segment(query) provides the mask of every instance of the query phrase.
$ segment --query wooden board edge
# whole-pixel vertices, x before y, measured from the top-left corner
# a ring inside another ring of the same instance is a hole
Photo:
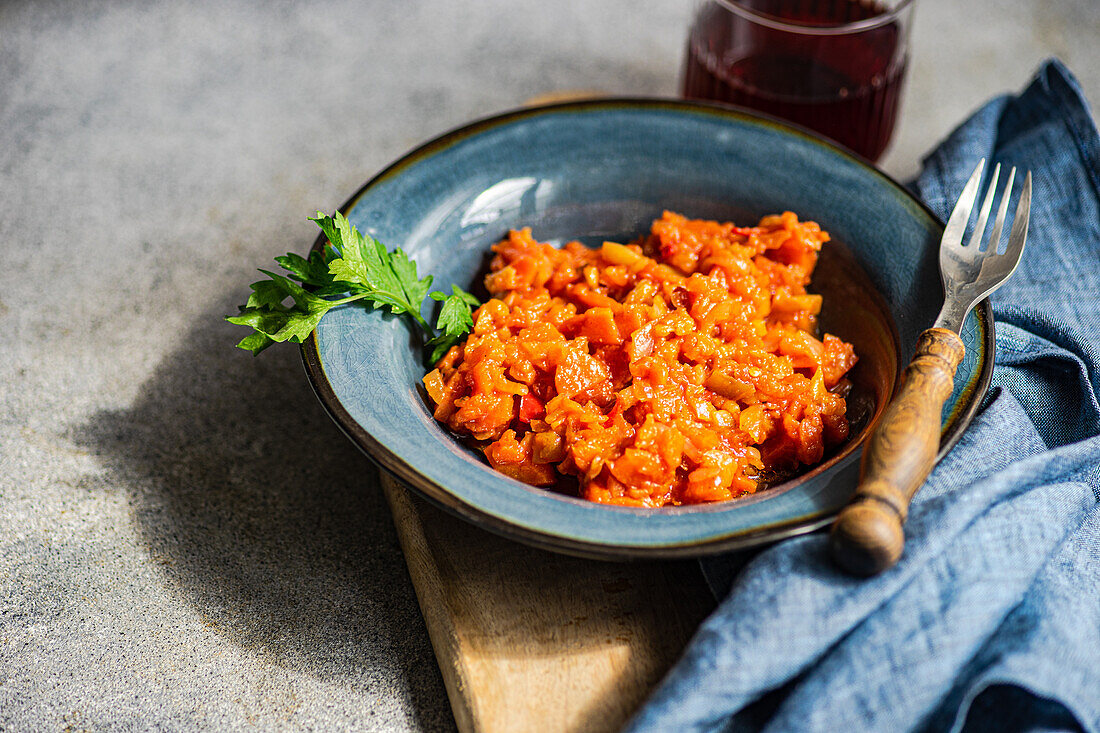
[[[412,582],[421,608],[445,608],[447,603],[442,578],[432,570],[436,568],[420,516],[405,488],[388,475],[381,475],[383,491],[390,508]],[[471,697],[466,694],[465,685],[467,670],[462,669],[457,630],[453,622],[453,614],[426,614],[422,614],[443,679],[458,729],[463,733],[476,733],[476,711],[472,707]]]

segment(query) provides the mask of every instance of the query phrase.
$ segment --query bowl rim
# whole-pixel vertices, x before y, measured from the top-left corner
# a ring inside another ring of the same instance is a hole
[[[400,458],[356,421],[343,405],[326,376],[315,331],[299,346],[305,373],[321,405],[345,435],[379,467],[436,506],[502,536],[546,550],[599,559],[679,558],[696,557],[743,549],[811,532],[830,523],[836,513],[813,514],[710,539],[703,543],[689,541],[682,544],[637,546],[606,544],[546,533],[514,523],[471,505]],[[774,127],[845,156],[916,204],[941,231],[945,226],[939,217],[899,182],[862,157],[813,132],[767,115],[725,103],[657,97],[621,96],[571,100],[512,109],[467,122],[418,145],[379,171],[351,195],[338,210],[346,215],[370,189],[416,163],[459,142],[496,127],[551,113],[599,109],[676,110],[700,112]],[[948,416],[935,461],[941,460],[957,442],[977,412],[991,382],[993,370],[994,322],[988,298],[973,307],[983,335],[976,380],[960,395],[956,409]],[[604,507],[610,510],[637,513],[693,512],[728,509],[728,502],[711,505],[665,508]],[[848,445],[830,462],[829,468],[840,468],[842,459],[857,450],[870,433],[869,429],[860,440]],[[820,465],[774,488],[785,492],[827,467]],[[898,375],[894,387],[895,395],[909,358],[899,349]],[[737,501],[741,504],[767,499],[771,490]],[[326,239],[319,233],[309,250],[318,250]]]

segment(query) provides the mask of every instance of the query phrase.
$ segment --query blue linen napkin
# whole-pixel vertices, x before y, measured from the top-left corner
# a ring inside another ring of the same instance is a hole
[[[712,581],[737,573],[729,594],[699,630],[684,655],[628,726],[628,731],[705,731],[1084,730],[1100,733],[1100,353],[1100,137],[1075,79],[1059,61],[1047,61],[1023,93],[990,101],[929,155],[913,189],[944,221],[978,158],[1033,171],[1034,191],[1029,239],[1022,263],[1010,282],[995,294],[996,348],[993,385],[980,414],[918,493],[906,525],[906,552],[896,568],[863,581],[840,573],[830,561],[824,533],[784,541],[751,558],[723,557],[703,563]]]

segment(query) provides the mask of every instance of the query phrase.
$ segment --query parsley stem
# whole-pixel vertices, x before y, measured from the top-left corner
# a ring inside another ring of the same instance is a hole
[[[429,324],[418,312],[408,311],[422,328],[428,340],[435,338],[436,334]]]
[[[412,310],[408,310],[405,312],[412,316],[419,325],[429,341],[437,335],[427,321],[419,313]],[[332,306],[341,305],[368,297],[372,297],[370,293],[359,293],[343,298],[329,301]]]
[[[340,305],[355,301],[367,297],[368,293],[360,293],[340,299],[333,300],[327,301],[333,306]]]

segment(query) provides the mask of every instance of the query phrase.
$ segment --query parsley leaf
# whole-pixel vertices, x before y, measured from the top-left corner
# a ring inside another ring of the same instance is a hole
[[[457,286],[452,286],[452,295],[446,295],[440,291],[431,293],[432,299],[443,302],[437,321],[436,327],[448,335],[460,336],[471,330],[473,323],[471,307],[479,305],[477,299]]]
[[[410,316],[426,335],[425,348],[433,365],[473,327],[472,309],[481,305],[474,296],[454,285],[450,295],[440,291],[430,292],[432,276],[419,277],[416,264],[399,248],[389,251],[371,236],[362,234],[339,211],[330,217],[319,211],[310,220],[318,224],[328,241],[320,251],[311,252],[307,259],[290,252],[274,260],[287,271],[288,277],[260,269],[269,279],[252,283],[250,296],[238,315],[225,318],[232,323],[251,327],[254,331],[236,345],[256,355],[274,343],[286,341],[301,343],[314,331],[324,315],[334,307],[360,300],[375,308],[388,308],[392,314]],[[420,313],[426,296],[442,303],[436,325],[442,333],[437,335]]]
[[[451,296],[439,291],[432,292],[429,297],[443,303],[438,316],[436,326],[443,333],[429,341],[426,346],[429,350],[429,362],[435,364],[473,327],[472,308],[480,304],[475,297],[453,284]]]
[[[388,306],[394,315],[408,313],[423,326],[427,326],[420,314],[420,308],[431,282],[431,276],[417,281],[416,267],[399,248],[390,254],[381,243],[352,229],[354,238],[351,242],[345,241],[342,250],[342,258],[333,260],[329,265],[330,272],[336,278],[350,283],[355,291],[363,293],[376,307]]]
[[[429,353],[428,360],[428,364],[435,364],[447,354],[454,345],[458,344],[459,338],[449,335],[443,334],[428,341],[425,346]]]
[[[253,291],[246,304],[246,308],[263,308],[268,307],[277,309],[286,298],[288,294],[279,282],[271,280],[254,282],[249,286]]]
[[[302,343],[316,327],[322,316],[335,305],[357,299],[353,297],[333,301],[318,297],[287,278],[267,271],[260,270],[272,279],[251,284],[253,294],[237,316],[225,318],[231,323],[253,327],[256,334],[241,341],[238,346],[257,354],[275,342],[289,341]],[[294,303],[294,307],[287,307],[282,304],[289,297]],[[261,339],[257,334],[267,337]]]
[[[307,260],[296,253],[288,253],[284,256],[275,257],[275,261],[290,273],[293,278],[306,285],[325,286],[332,284],[333,280],[329,272],[329,268],[324,256],[321,251],[312,251]]]

